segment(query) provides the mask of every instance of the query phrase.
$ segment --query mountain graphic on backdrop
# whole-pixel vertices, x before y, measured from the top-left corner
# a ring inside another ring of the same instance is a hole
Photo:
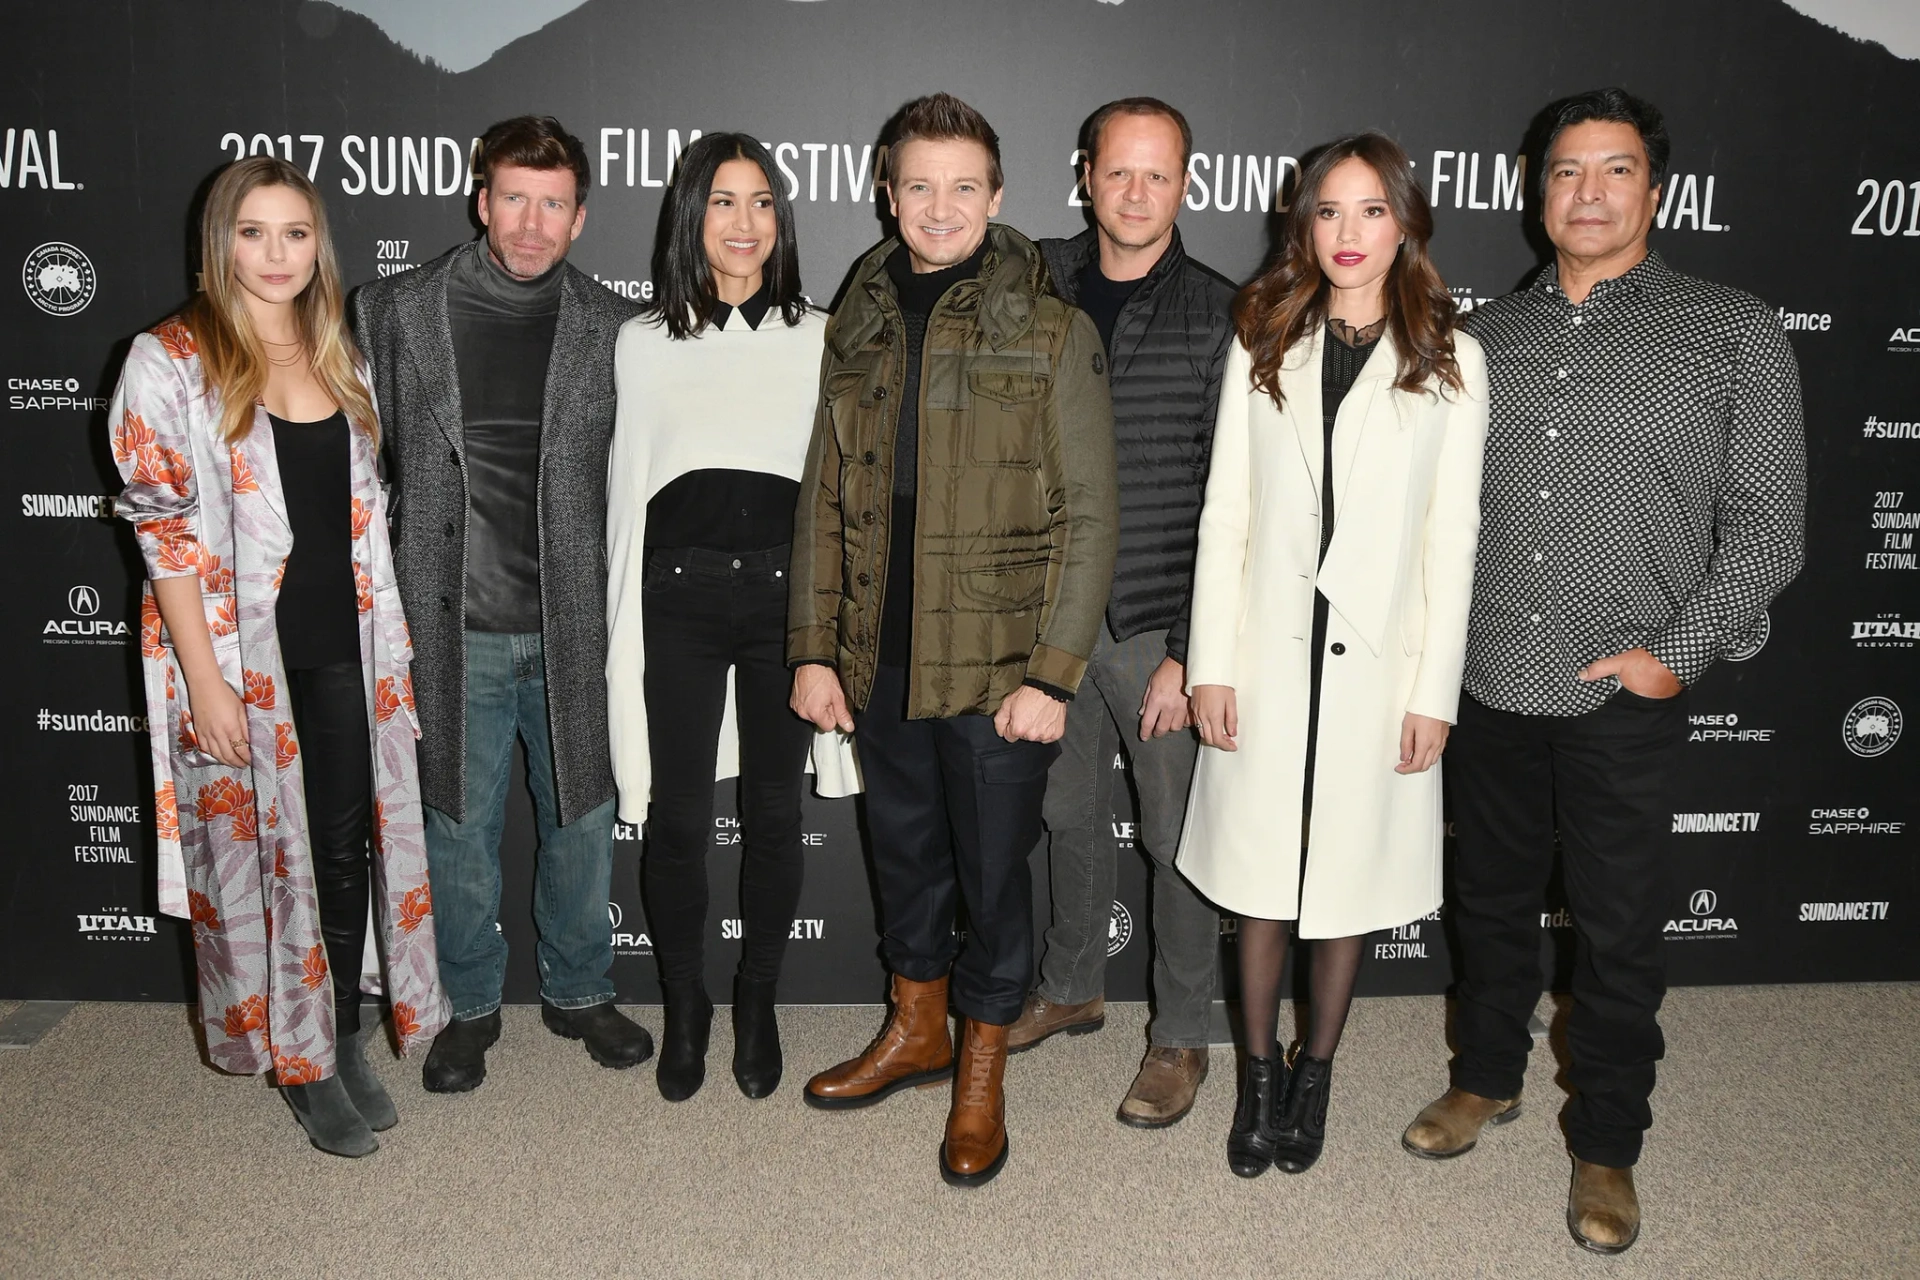
[[[463,0],[459,5],[428,3],[423,0],[336,0],[337,7],[366,17],[379,26],[392,41],[445,70],[458,74],[480,66],[508,45],[582,6],[585,0]],[[1920,3],[1887,4],[1882,0],[1785,0],[1791,7],[1858,40],[1877,43],[1903,59],[1920,59]],[[1137,5],[1157,0],[1133,0]]]

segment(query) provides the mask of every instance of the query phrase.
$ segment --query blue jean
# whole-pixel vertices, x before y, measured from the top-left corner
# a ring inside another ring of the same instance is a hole
[[[612,799],[564,826],[559,824],[540,634],[465,633],[466,671],[465,765],[467,821],[459,822],[429,805],[425,811],[425,832],[434,907],[440,976],[456,1020],[479,1018],[500,1006],[508,946],[498,928],[501,888],[499,852],[515,737],[524,742],[535,809],[538,842],[533,906],[542,1000],[561,1009],[580,1009],[614,1000],[610,973],[613,957],[608,916],[612,868],[612,831],[617,807]]]

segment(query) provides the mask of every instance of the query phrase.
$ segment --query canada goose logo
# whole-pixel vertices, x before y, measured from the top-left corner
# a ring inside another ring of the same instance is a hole
[[[1131,939],[1134,927],[1131,915],[1124,905],[1116,900],[1112,905],[1109,926],[1107,953],[1109,957],[1116,955],[1126,947]]]
[[[84,253],[66,242],[48,242],[37,247],[28,254],[23,266],[22,284],[30,300],[42,311],[55,316],[68,316],[83,310],[92,300],[96,292],[97,280],[93,265]]]
[[[1863,699],[1850,708],[1843,721],[1843,739],[1851,752],[1866,759],[1886,754],[1898,742],[1903,726],[1903,715],[1900,708],[1889,699],[1876,696]]]

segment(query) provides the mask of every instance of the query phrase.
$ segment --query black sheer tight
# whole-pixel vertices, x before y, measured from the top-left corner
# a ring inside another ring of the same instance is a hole
[[[1281,980],[1291,922],[1244,917],[1239,918],[1237,941],[1242,1009],[1248,1054],[1259,1057],[1273,1053],[1277,1038]],[[1317,939],[1307,943],[1309,989],[1308,1024],[1305,1051],[1309,1056],[1330,1060],[1336,1051],[1346,1022],[1365,941],[1364,934],[1341,938]]]

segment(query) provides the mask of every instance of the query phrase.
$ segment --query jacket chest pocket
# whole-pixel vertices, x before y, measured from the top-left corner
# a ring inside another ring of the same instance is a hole
[[[862,442],[862,415],[875,416],[876,393],[883,394],[879,380],[883,352],[860,352],[829,369],[823,381],[822,397],[831,414],[838,443],[843,454],[854,453],[866,447]]]
[[[951,380],[962,389],[958,398],[967,424],[967,456],[974,464],[1031,468],[1038,464],[1042,415],[1052,381],[1051,358],[1045,353],[982,353],[965,360],[964,377]]]

